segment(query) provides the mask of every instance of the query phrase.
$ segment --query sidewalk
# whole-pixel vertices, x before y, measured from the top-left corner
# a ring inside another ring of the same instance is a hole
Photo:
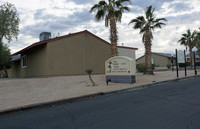
[[[144,75],[141,73],[136,73],[136,83],[133,84],[111,83],[107,86],[105,80],[105,75],[93,75],[92,77],[97,86],[92,86],[87,75],[81,76],[65,76],[61,77],[41,78],[18,79],[0,79],[0,111],[13,108],[34,104],[45,102],[49,102],[58,100],[76,97],[102,92],[107,92],[119,90],[138,86],[155,82],[163,81],[177,78],[176,77],[176,71],[164,71],[162,72],[155,72],[155,75]],[[195,71],[191,70],[193,71],[188,71],[188,76],[193,76]],[[184,77],[184,71],[179,71],[179,77]]]

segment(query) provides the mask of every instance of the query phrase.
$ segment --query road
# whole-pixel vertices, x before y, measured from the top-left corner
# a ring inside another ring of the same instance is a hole
[[[55,106],[32,110],[17,113],[1,116],[0,117],[0,129],[200,129],[200,77],[195,77],[197,78],[192,78],[169,83],[161,84],[157,85],[153,87],[139,90],[131,90],[119,93],[110,94],[85,100]]]

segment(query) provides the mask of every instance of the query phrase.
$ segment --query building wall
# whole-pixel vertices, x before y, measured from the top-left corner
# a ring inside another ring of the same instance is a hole
[[[145,63],[145,56],[142,57],[136,60],[136,63],[139,64]]]
[[[85,33],[78,35],[64,39],[58,40],[47,44],[48,52],[47,50],[48,68],[48,75],[50,76],[71,75],[75,75],[86,74],[85,70],[89,69],[93,69],[93,74],[100,74],[104,73],[104,64],[107,59],[110,58],[111,53],[110,50],[110,45],[104,43],[100,40],[98,40],[94,37]]]
[[[84,48],[85,46],[85,69],[93,69],[93,73],[96,74],[101,74],[105,73],[105,64],[106,60],[108,60],[111,56],[111,46],[108,44],[107,44],[100,40],[98,40],[94,37],[90,35],[86,34],[85,37]]]
[[[167,57],[161,56],[154,54],[152,54],[152,57],[155,65],[158,65],[160,67],[166,67],[167,64],[171,64],[171,59],[170,59]]]
[[[70,37],[63,39],[54,41],[47,44],[47,55],[48,73],[49,76],[68,75],[82,74],[84,73],[83,68],[83,44],[82,46],[83,36],[81,35],[78,35]]]
[[[171,59],[167,58],[169,57],[161,56],[156,54],[152,54],[152,57],[151,57],[153,60],[153,64],[155,64],[157,66],[162,67],[166,67],[167,64],[171,64]],[[143,57],[137,60],[137,64],[144,63],[145,63],[145,56],[143,56]]]
[[[21,65],[22,63],[22,59],[17,64],[15,63],[13,67],[13,77],[46,77],[53,76],[76,75],[81,75],[86,74],[85,70],[89,69],[93,69],[93,74],[101,74],[105,73],[105,61],[111,58],[111,48],[109,44],[94,36],[90,34],[86,33],[82,33],[78,35],[68,36],[68,37],[53,41],[42,45],[36,46],[28,50],[21,54],[21,57],[25,55],[27,56],[27,67],[23,69]],[[128,56],[135,59],[135,50],[131,49],[119,48],[119,55],[124,56]]]
[[[46,55],[47,49],[46,44],[45,44],[33,48],[29,50],[24,53],[21,54],[21,57],[25,56],[26,54],[27,60],[27,67],[23,68],[22,67],[22,57],[21,59],[21,60],[17,62],[13,62],[12,69],[13,73],[13,77],[23,77],[21,78],[28,77],[39,77],[46,76],[47,74],[47,67]]]
[[[21,69],[26,71],[26,73],[21,76],[27,77],[26,76],[30,77],[41,76],[46,76],[47,74],[47,57],[46,59],[47,51],[47,44],[43,44],[43,45],[38,46],[29,50],[26,54],[27,58],[27,66],[28,67],[24,68]]]
[[[130,57],[135,60],[136,59],[135,50],[134,49],[122,48],[118,48],[119,57],[120,56],[126,56]]]
[[[10,75],[13,75],[9,77],[16,77],[17,78],[21,76],[21,65],[20,60],[18,61],[12,62],[11,67],[12,74]]]

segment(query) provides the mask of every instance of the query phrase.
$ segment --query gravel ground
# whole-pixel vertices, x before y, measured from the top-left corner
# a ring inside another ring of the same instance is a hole
[[[155,72],[155,75],[144,75],[140,73],[136,73],[136,83],[132,84],[116,83],[110,83],[107,87],[105,80],[105,75],[93,75],[92,77],[97,86],[91,86],[91,84],[87,75],[79,76],[64,76],[60,77],[42,78],[15,79],[11,78],[12,79],[0,79],[0,110],[2,111],[8,109],[19,107],[27,105],[40,103],[43,102],[48,102],[63,99],[71,98],[100,92],[105,92],[118,90],[127,88],[134,87],[146,84],[149,84],[153,82],[157,82],[166,80],[175,79],[176,77],[176,71],[164,71],[160,72]],[[194,75],[194,71],[188,71],[188,76],[192,76]],[[180,71],[179,73],[180,77],[184,77],[184,71]]]

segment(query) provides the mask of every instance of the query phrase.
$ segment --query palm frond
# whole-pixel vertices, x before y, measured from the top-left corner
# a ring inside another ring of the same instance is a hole
[[[98,21],[104,18],[105,14],[105,11],[103,10],[99,10],[95,16],[95,19]]]
[[[130,8],[126,6],[124,6],[119,9],[122,10],[122,12],[126,11],[130,11]]]
[[[148,19],[148,20],[152,18],[153,16],[154,18],[154,13],[153,15],[155,8],[152,8],[152,6],[148,6],[150,7],[147,7],[147,9],[145,13],[146,15],[146,19]]]
[[[91,7],[90,12],[90,13],[95,11],[98,10],[96,11],[101,10],[102,10],[105,5],[106,7],[107,3],[104,1],[99,1],[99,3],[94,5],[94,6]]]
[[[159,18],[155,20],[155,22],[166,21],[168,21],[164,18]]]
[[[135,29],[139,29],[143,28],[144,24],[145,24],[145,20],[143,16],[139,16],[135,19],[133,19],[128,23],[130,24],[134,23],[133,29],[134,28]]]
[[[109,25],[109,19],[108,15],[106,15],[105,20],[105,27],[108,27]]]
[[[121,22],[122,14],[121,10],[115,11],[115,15],[114,13],[116,20],[117,21]]]
[[[97,10],[98,8],[99,10],[100,5],[99,4],[95,4],[95,5],[91,7],[90,12],[91,13]]]
[[[150,27],[153,29],[157,28],[161,28],[161,25],[166,25],[166,24],[161,22],[157,22],[157,23]]]

